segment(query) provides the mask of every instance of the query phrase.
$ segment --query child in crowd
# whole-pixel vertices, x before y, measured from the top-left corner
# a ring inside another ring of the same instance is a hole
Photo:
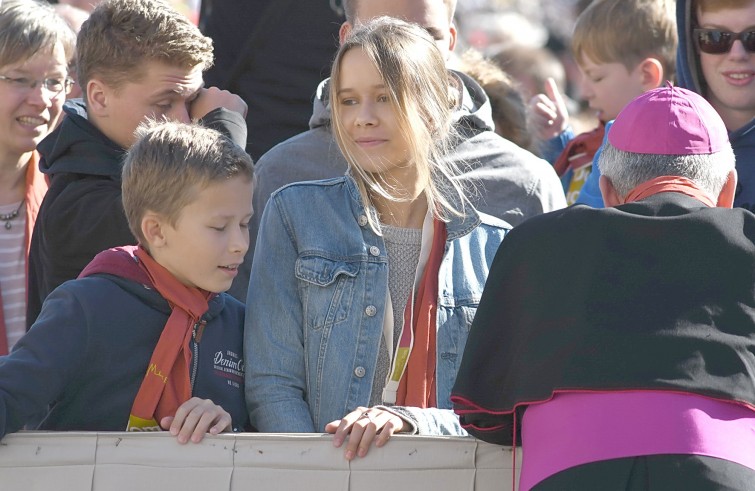
[[[626,104],[645,91],[659,87],[666,80],[673,79],[675,54],[677,42],[673,3],[669,0],[596,0],[577,18],[572,39],[572,52],[583,74],[583,95],[602,123],[598,128],[575,137],[568,123],[568,115],[563,99],[554,82],[550,81],[546,84],[546,93],[535,96],[530,103],[531,121],[540,138],[545,141],[543,152],[547,160],[551,161],[562,180],[568,204],[574,204],[593,167],[593,157],[603,141],[605,123],[614,119]]]
[[[349,436],[345,457],[365,456],[374,438],[378,447],[384,445],[395,431],[413,431],[423,434],[464,434],[450,407],[450,390],[493,256],[508,228],[504,222],[478,212],[469,204],[453,178],[455,171],[445,157],[453,131],[453,110],[461,103],[440,51],[427,31],[416,25],[385,17],[355,27],[343,42],[332,67],[330,91],[334,136],[349,165],[348,175],[327,180],[289,184],[272,195],[262,218],[249,287],[245,344],[247,401],[253,426],[264,432],[330,432],[337,447]]]
[[[721,116],[729,132],[729,138],[736,157],[736,166],[739,180],[734,206],[755,211],[755,130],[755,26],[755,0],[677,0],[677,16],[679,39],[678,60],[679,84],[704,96]]]
[[[185,122],[195,120],[226,133],[243,146],[246,140],[245,103],[235,95],[214,88],[203,89],[202,73],[213,63],[212,42],[182,15],[161,0],[106,0],[98,5],[80,30],[77,40],[76,68],[84,99],[67,102],[64,108],[65,118],[60,126],[38,145],[42,158],[40,169],[50,177],[50,188],[40,208],[31,243],[29,266],[29,285],[27,327],[34,322],[47,295],[64,281],[75,278],[96,254],[110,247],[136,243],[136,239],[130,231],[121,205],[120,176],[124,153],[134,141],[134,131],[145,118],[164,118]]]
[[[252,160],[242,149],[216,131],[195,125],[169,122],[141,130],[141,138],[130,150],[123,167],[123,204],[130,228],[140,245],[111,249],[98,254],[77,279],[64,283],[47,298],[37,321],[8,356],[0,358],[0,437],[24,426],[29,416],[50,409],[39,428],[48,430],[137,431],[167,429],[182,443],[200,441],[205,434],[246,428],[247,414],[244,400],[242,347],[244,314],[243,305],[223,292],[229,288],[248,246],[247,224],[251,216]]]

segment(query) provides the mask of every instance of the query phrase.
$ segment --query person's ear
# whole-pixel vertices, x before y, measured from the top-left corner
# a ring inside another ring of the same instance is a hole
[[[642,87],[644,91],[651,90],[661,86],[664,81],[663,77],[664,77],[663,67],[660,61],[655,58],[649,57],[641,61],[638,67]]]
[[[344,21],[346,22],[343,22],[339,30],[339,44],[343,44],[346,38],[353,28],[353,27],[348,21]]]
[[[147,211],[142,218],[140,225],[140,230],[148,247],[151,251],[162,248],[166,243],[165,229],[167,222],[164,217],[156,213],[149,211]]]
[[[732,208],[733,206],[738,179],[736,170],[732,169],[728,175],[727,180],[718,196],[717,207],[728,208]]]
[[[624,199],[619,195],[610,179],[603,175],[601,175],[599,179],[599,185],[601,193],[604,203],[605,207],[611,207],[619,205],[624,203]]]
[[[111,89],[99,79],[90,79],[86,85],[87,107],[87,111],[92,113],[97,116],[102,117],[106,115],[108,111],[108,100]]]
[[[457,37],[458,33],[455,24],[451,22],[449,30],[449,53],[453,52],[454,49],[457,41]]]

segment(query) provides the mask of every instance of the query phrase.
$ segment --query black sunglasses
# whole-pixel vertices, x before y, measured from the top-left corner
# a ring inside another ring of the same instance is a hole
[[[718,29],[711,29],[697,28],[693,30],[696,43],[701,52],[709,54],[723,54],[729,52],[735,40],[740,40],[747,52],[755,52],[755,28],[741,32],[734,32]]]

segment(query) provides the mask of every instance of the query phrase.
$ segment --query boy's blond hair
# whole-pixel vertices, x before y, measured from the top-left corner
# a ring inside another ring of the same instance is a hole
[[[138,82],[145,73],[143,66],[147,62],[156,61],[187,69],[199,66],[204,70],[210,68],[213,62],[213,49],[212,40],[204,35],[188,19],[162,0],[105,0],[96,7],[79,32],[77,40],[77,63],[78,81],[86,95],[85,87],[92,78],[98,78],[116,89],[127,82]]]
[[[122,170],[122,195],[124,210],[132,233],[144,246],[145,242],[141,229],[141,220],[148,211],[163,215],[171,225],[175,225],[183,208],[192,202],[200,191],[212,183],[240,176],[251,181],[253,177],[253,165],[251,157],[242,149],[217,131],[199,125],[174,122],[153,122],[142,123],[137,130],[137,141],[129,150]]]
[[[639,62],[648,57],[657,59],[662,65],[664,78],[672,81],[674,76],[677,39],[674,5],[671,0],[595,0],[578,16],[574,29],[572,41],[572,53],[579,64],[585,56],[597,63],[621,63],[631,72]]]

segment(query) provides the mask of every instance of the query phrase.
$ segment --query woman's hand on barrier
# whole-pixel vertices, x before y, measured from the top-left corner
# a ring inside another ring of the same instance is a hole
[[[360,407],[340,419],[327,424],[324,430],[328,433],[334,433],[333,445],[339,449],[348,436],[348,441],[345,452],[345,460],[351,460],[356,456],[363,457],[367,455],[370,446],[374,439],[376,447],[384,446],[393,434],[406,430],[408,426],[402,418],[387,410],[374,407],[372,408]]]
[[[222,407],[207,399],[193,397],[177,408],[175,416],[162,418],[160,424],[162,428],[170,431],[171,435],[176,436],[179,443],[184,444],[190,440],[195,443],[199,443],[207,432],[215,435],[227,430],[231,429],[232,417]]]

